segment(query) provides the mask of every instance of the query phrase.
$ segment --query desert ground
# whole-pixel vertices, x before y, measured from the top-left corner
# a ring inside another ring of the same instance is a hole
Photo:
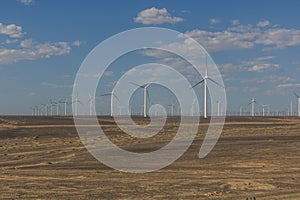
[[[94,158],[86,149],[82,143],[76,131],[72,117],[44,117],[0,116],[0,199],[230,199],[234,200],[256,198],[256,200],[283,200],[300,199],[300,118],[266,117],[227,117],[222,134],[217,144],[207,157],[199,160],[198,153],[208,125],[208,121],[201,119],[198,133],[193,143],[183,156],[172,164],[164,168],[154,172],[136,174],[123,172],[112,169],[104,165]],[[110,139],[115,143],[124,148],[135,152],[145,152],[160,148],[172,138],[179,119],[175,117],[168,119],[163,131],[156,136],[144,141],[135,140],[122,133],[109,117],[99,117],[100,123]],[[136,123],[143,123],[143,118],[135,118]]]

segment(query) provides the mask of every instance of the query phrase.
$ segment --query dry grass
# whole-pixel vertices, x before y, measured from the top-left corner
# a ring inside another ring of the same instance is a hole
[[[168,167],[155,172],[143,174],[132,174],[116,171],[105,166],[92,157],[86,150],[78,137],[71,118],[0,117],[0,199],[229,199],[236,200],[255,196],[257,200],[278,199],[283,200],[300,199],[300,118],[253,118],[228,118],[221,137],[218,143],[210,154],[204,159],[198,159],[197,155],[207,127],[207,122],[203,121],[200,126],[198,135],[189,150],[178,160]],[[113,124],[110,118],[101,118],[100,120],[112,141],[129,150],[138,152],[159,148],[172,139],[176,130],[176,119],[168,122],[160,134],[143,141],[125,135]]]

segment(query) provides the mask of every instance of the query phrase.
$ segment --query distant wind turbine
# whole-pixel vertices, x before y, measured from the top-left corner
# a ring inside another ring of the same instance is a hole
[[[64,116],[67,116],[67,106],[69,103],[68,102],[68,98],[64,99],[66,100],[60,100],[59,103],[64,104]]]
[[[118,102],[120,102],[119,98],[114,94],[114,91],[112,91],[112,92],[100,95],[101,96],[111,96],[111,100],[110,105],[111,109],[110,116],[113,116],[113,98],[116,98]]]
[[[243,114],[243,108],[244,107],[240,106],[240,116],[244,115]]]
[[[135,83],[130,83],[137,86],[140,88],[143,88],[144,94],[143,114],[144,117],[147,117],[147,96],[149,100],[150,99],[149,97],[148,88],[151,84],[152,83],[148,83],[143,85],[139,85]]]
[[[93,111],[94,101],[92,96],[91,95],[90,93],[89,96],[89,113],[91,117],[93,113]]]
[[[293,103],[291,99],[290,106],[290,116],[293,116]]]
[[[298,102],[298,117],[300,117],[300,96],[296,93],[294,93],[297,98]]]
[[[203,110],[204,114],[204,118],[207,118],[207,81],[209,80],[219,86],[223,88],[224,88],[223,86],[208,76],[207,59],[207,54],[205,54],[206,58],[205,56],[205,75],[201,81],[200,81],[191,88],[193,88],[202,83],[204,83],[204,112]]]
[[[217,104],[217,116],[221,116],[221,103],[218,99]]]
[[[266,112],[265,113],[265,108],[269,109],[268,110],[268,115],[270,111],[270,106],[268,105],[262,105],[263,112],[263,116],[265,116]]]
[[[50,101],[50,115],[53,116],[53,107],[57,106],[56,105],[56,103],[51,100]]]
[[[74,108],[75,114],[74,112],[75,116],[78,116],[78,103],[82,104],[80,100],[78,98],[78,91],[75,98],[75,99],[72,103],[73,106],[74,104]]]
[[[251,105],[251,115],[252,117],[255,116],[255,103],[257,103],[254,97],[251,99],[251,101],[248,105],[252,104]]]
[[[194,116],[194,106],[196,102],[196,97],[193,101],[191,109],[191,116]]]
[[[174,110],[175,106],[172,102],[172,104],[167,105],[170,106],[171,110],[170,111],[170,115],[173,116],[174,114]]]

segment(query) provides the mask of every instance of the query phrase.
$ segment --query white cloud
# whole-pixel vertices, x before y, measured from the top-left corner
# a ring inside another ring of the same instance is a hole
[[[191,11],[189,10],[182,10],[181,13],[191,13]]]
[[[268,20],[264,20],[266,21],[261,21],[257,23],[257,26],[260,27],[265,27],[271,24],[270,23]]]
[[[89,74],[91,73],[83,73],[77,74],[80,76],[86,78],[97,78],[97,79],[101,77],[102,76],[113,76],[114,74],[114,72],[112,71],[105,71],[102,75],[99,73]]]
[[[42,82],[42,85],[45,86],[52,88],[60,88],[64,89],[69,88],[73,88],[74,86],[74,84],[67,85],[54,83]]]
[[[53,56],[57,56],[67,54],[71,52],[71,46],[79,46],[83,43],[77,40],[72,43],[64,42],[52,42],[38,43],[31,39],[23,39],[25,34],[22,30],[22,27],[14,24],[5,25],[0,22],[0,35],[7,35],[9,38],[1,42],[2,46],[0,46],[0,64],[6,64],[20,61],[21,60],[33,60],[45,58],[49,58]],[[24,1],[24,3],[30,3],[33,1]]]
[[[228,50],[249,49],[253,48],[259,45],[263,45],[263,50],[284,49],[288,47],[300,45],[300,30],[296,29],[289,29],[274,27],[255,27],[251,25],[240,25],[242,24],[229,27],[222,31],[210,31],[197,29],[185,32],[185,34],[195,39],[209,51],[221,51]],[[237,22],[234,23],[237,24]]]
[[[14,24],[5,25],[1,23],[0,24],[0,36],[1,34],[9,36],[11,38],[19,38],[23,37],[24,33],[22,31],[22,27],[20,26],[18,26]]]
[[[231,27],[223,31],[218,31],[214,32],[203,30],[197,29],[190,31],[186,32],[185,34],[195,39],[209,51],[221,51],[226,50],[245,49],[249,49],[254,47],[255,45],[254,40],[259,34],[258,30],[254,29],[253,28],[252,26],[248,26],[238,25],[240,26]]]
[[[183,19],[179,17],[174,17],[168,12],[166,8],[158,9],[154,7],[147,9],[140,12],[134,20],[137,23],[141,23],[147,25],[157,25],[167,23],[175,24],[176,23],[183,21]]]
[[[233,21],[231,22],[233,26],[239,25],[240,23],[240,21],[236,19],[235,20],[231,20]]]
[[[262,63],[263,64],[258,64],[254,65],[250,68],[249,69],[248,71],[257,72],[273,71],[278,69],[279,67],[279,65],[278,64]]]
[[[210,24],[213,25],[220,23],[220,20],[218,19],[213,18],[210,20]]]
[[[284,88],[282,89],[287,88],[297,88],[295,87],[300,88],[300,83],[288,83],[286,84],[281,84],[277,85],[277,88]]]
[[[24,48],[28,48],[32,47],[33,41],[32,39],[27,39],[25,40],[24,40],[20,42],[20,46]]]
[[[102,74],[105,76],[113,76],[114,74],[114,72],[112,71],[106,71]]]
[[[21,41],[20,46],[17,48],[9,49],[11,48],[0,48],[0,64],[6,64],[20,61],[21,60],[34,60],[44,58],[49,58],[53,56],[63,55],[66,54],[70,53],[71,49],[70,45],[66,42],[60,42],[34,43],[30,38],[29,40],[25,40]]]
[[[271,60],[275,59],[275,56],[262,56],[264,57],[259,57],[255,59],[258,61],[264,61]]]
[[[7,44],[12,44],[18,42],[18,39],[6,39],[4,43]]]
[[[265,48],[266,50],[279,49],[283,49],[287,47],[300,45],[300,30],[294,29],[274,28],[272,28],[265,31],[261,34],[260,34],[258,38],[255,42],[257,44],[262,44],[267,47],[269,47],[270,48]]]
[[[75,40],[72,44],[73,46],[77,46],[77,47],[82,45],[84,43],[78,40]]]
[[[33,4],[34,0],[19,0],[19,2],[25,5],[28,5]]]

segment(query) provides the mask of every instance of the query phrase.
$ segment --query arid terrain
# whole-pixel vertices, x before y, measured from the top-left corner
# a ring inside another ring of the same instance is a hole
[[[228,117],[221,136],[217,144],[207,157],[200,160],[197,156],[209,121],[201,120],[198,135],[189,149],[182,157],[169,166],[155,172],[136,174],[117,171],[102,164],[89,154],[81,142],[71,117],[40,117],[2,116],[0,122],[0,199],[230,199],[234,200],[245,199],[254,197],[258,200],[281,200],[300,199],[300,118],[253,117]],[[157,136],[142,142],[131,138],[121,133],[110,117],[102,117],[98,119],[111,140],[126,149],[137,152],[142,152],[160,148],[173,137],[178,119],[174,117],[168,120],[163,131]],[[137,122],[143,123],[143,118],[135,118]]]

